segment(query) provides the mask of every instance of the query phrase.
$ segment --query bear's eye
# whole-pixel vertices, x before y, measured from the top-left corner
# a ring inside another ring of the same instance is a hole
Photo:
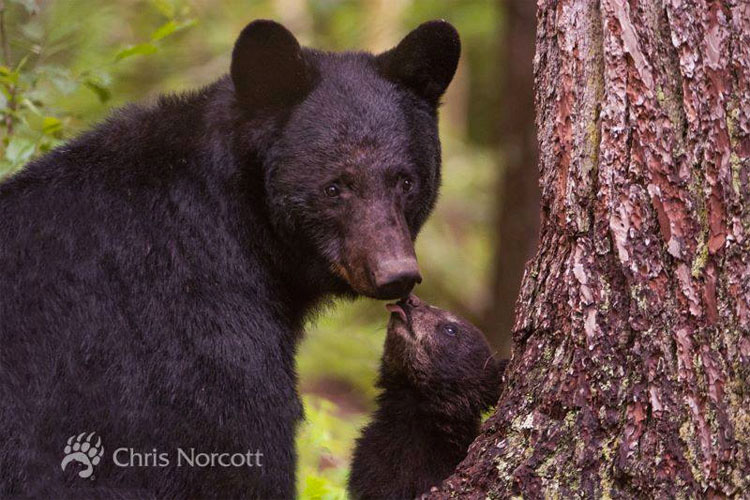
[[[338,185],[336,184],[331,184],[327,186],[326,186],[324,190],[325,193],[327,197],[333,198],[338,197],[340,194],[340,189]]]
[[[414,185],[413,181],[410,178],[406,177],[402,177],[400,181],[400,186],[403,192],[408,193],[413,189]]]
[[[455,336],[457,334],[458,330],[456,326],[451,324],[448,324],[443,326],[443,332],[451,336]]]

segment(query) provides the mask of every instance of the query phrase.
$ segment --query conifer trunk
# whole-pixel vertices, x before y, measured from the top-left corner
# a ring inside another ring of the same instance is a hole
[[[540,242],[534,259],[527,265],[515,311],[513,356],[499,405],[456,473],[431,495],[437,498],[575,497],[658,498],[745,496],[750,490],[750,3],[740,0],[538,0],[535,67],[535,100],[542,196]]]

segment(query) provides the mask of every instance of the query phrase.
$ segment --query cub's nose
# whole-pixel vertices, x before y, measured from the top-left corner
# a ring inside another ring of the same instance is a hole
[[[373,271],[372,276],[378,298],[389,300],[405,297],[410,293],[414,286],[422,281],[417,262],[415,258],[404,258],[406,259],[393,260],[382,262]]]

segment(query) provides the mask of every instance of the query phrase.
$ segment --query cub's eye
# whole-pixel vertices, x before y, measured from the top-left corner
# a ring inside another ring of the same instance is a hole
[[[444,325],[442,328],[444,333],[445,333],[451,336],[455,336],[457,334],[458,330],[456,326],[455,325],[447,324],[449,325]]]
[[[414,183],[410,178],[406,177],[402,177],[400,181],[400,186],[402,191],[406,193],[410,192],[413,188],[414,187]]]
[[[336,184],[332,184],[327,186],[326,186],[324,190],[325,193],[327,197],[333,198],[338,197],[340,194],[340,189],[338,185]]]

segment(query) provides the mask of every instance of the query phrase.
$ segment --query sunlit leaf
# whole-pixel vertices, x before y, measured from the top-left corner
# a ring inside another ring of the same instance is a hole
[[[27,62],[29,58],[29,55],[27,54],[20,60],[16,66],[15,71],[17,73],[21,71]]]
[[[64,67],[49,65],[38,67],[37,72],[42,75],[60,92],[64,95],[70,94],[78,88],[79,83],[73,76],[70,70]]]
[[[95,93],[99,100],[103,103],[107,102],[111,97],[111,91],[105,86],[97,81],[91,79],[87,79],[83,81],[83,85],[90,90]]]
[[[163,15],[168,18],[173,18],[175,14],[175,7],[174,3],[168,0],[151,0],[151,4]]]
[[[9,143],[5,150],[5,159],[14,167],[22,165],[30,159],[34,153],[35,147],[35,143],[28,139],[16,136],[11,138]]]
[[[44,140],[37,144],[37,147],[39,154],[43,154],[65,142],[57,138],[51,138],[47,140]]]
[[[159,40],[175,32],[178,28],[178,24],[173,20],[171,20],[161,26],[151,34],[151,40],[155,41]]]
[[[308,475],[305,479],[305,486],[301,493],[301,498],[306,499],[319,499],[326,493],[326,479],[319,476]]]
[[[108,72],[103,70],[102,68],[93,69],[82,71],[79,75],[79,80],[84,81],[90,80],[95,82],[105,87],[109,87],[112,85],[113,81],[112,75]]]
[[[44,117],[42,127],[42,132],[47,135],[55,137],[61,137],[62,132],[63,128],[63,123],[59,119],[55,117],[48,116]]]
[[[147,42],[128,47],[121,50],[115,55],[115,60],[120,61],[126,58],[131,57],[137,55],[146,55],[155,53],[159,49],[153,43]]]
[[[345,494],[342,488],[325,477],[312,474],[308,474],[304,479],[304,486],[300,494],[300,500],[330,500],[345,499]]]
[[[38,115],[42,114],[40,110],[37,106],[32,100],[27,98],[24,98],[20,100],[21,104],[21,105]]]
[[[151,37],[152,41],[157,41],[162,39],[174,33],[193,26],[198,22],[194,19],[190,19],[182,22],[177,22],[173,20],[169,21],[161,26],[155,31],[152,33]]]
[[[0,83],[4,85],[15,85],[18,81],[19,73],[15,71],[11,70],[5,66],[0,66]]]

